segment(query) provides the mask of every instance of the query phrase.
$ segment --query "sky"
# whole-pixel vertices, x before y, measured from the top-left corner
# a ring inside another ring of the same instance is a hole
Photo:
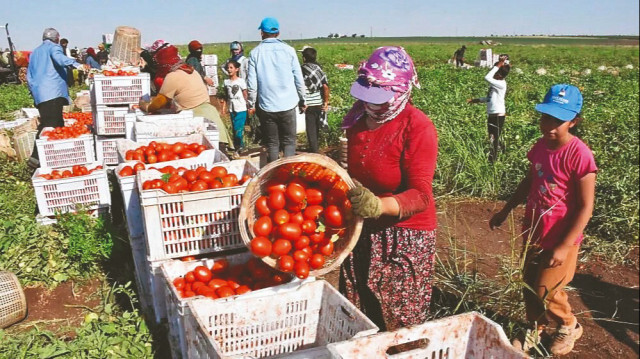
[[[260,40],[258,25],[263,17],[272,16],[279,19],[282,39],[286,40],[325,37],[331,33],[354,34],[379,37],[428,36],[468,36],[552,34],[561,35],[639,35],[639,0],[625,0],[506,1],[502,3],[471,0],[430,1],[424,0],[396,0],[392,1],[372,0],[319,0],[313,1],[295,0],[251,0],[221,1],[191,0],[187,2],[159,0],[104,1],[92,0],[77,1],[65,0],[0,0],[0,24],[8,23],[12,40],[18,50],[31,50],[40,44],[44,27],[55,27],[63,37],[68,38],[70,47],[96,47],[105,33],[113,33],[118,25],[133,26],[141,31],[142,45],[161,39],[176,44],[185,44],[194,39],[204,43]],[[7,41],[4,29],[0,29],[0,48],[7,48]]]

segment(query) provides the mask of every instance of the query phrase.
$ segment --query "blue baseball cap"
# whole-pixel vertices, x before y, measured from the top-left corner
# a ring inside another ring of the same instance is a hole
[[[278,20],[272,17],[267,17],[262,20],[260,25],[258,29],[263,31],[263,32],[272,34],[275,33],[279,33],[279,24]]]
[[[545,96],[543,103],[536,105],[535,108],[538,112],[552,116],[563,121],[571,121],[580,113],[583,103],[583,97],[579,89],[573,85],[563,84],[559,84],[552,86]]]

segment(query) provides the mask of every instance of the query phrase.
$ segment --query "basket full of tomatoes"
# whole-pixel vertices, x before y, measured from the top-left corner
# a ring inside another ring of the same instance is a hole
[[[86,166],[82,165],[77,165],[55,169],[41,167],[36,170],[32,178],[32,182],[40,215],[45,216],[52,216],[62,212],[74,212],[78,206],[83,206],[90,210],[110,207],[111,199],[107,173],[100,161]]]
[[[153,261],[214,252],[244,247],[238,228],[238,212],[247,183],[259,171],[251,161],[241,159],[228,162],[222,162],[199,167],[194,170],[179,171],[172,166],[164,167],[157,165],[160,170],[142,170],[137,173],[136,180],[144,222],[144,231],[147,244],[149,259]]]
[[[326,156],[308,153],[281,159],[271,163],[263,168],[247,187],[239,215],[240,229],[244,243],[257,256],[272,267],[285,272],[293,272],[299,279],[322,275],[338,267],[355,246],[362,228],[362,218],[353,215],[346,191],[356,186],[346,171],[335,162]]]

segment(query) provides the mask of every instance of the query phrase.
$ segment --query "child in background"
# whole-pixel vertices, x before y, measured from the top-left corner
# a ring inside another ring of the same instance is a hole
[[[486,97],[472,99],[468,99],[467,102],[472,104],[477,103],[487,103],[488,127],[488,131],[490,143],[490,148],[489,161],[494,162],[502,146],[500,143],[501,136],[506,114],[505,99],[507,84],[505,79],[510,71],[510,67],[508,55],[500,55],[499,60],[484,78],[490,84],[488,92]]]
[[[527,319],[532,326],[524,338],[513,340],[515,345],[527,351],[540,342],[539,333],[554,321],[557,326],[551,336],[549,351],[555,355],[564,355],[572,350],[575,342],[582,334],[583,329],[572,312],[564,287],[572,280],[575,272],[579,248],[583,237],[582,233],[592,214],[597,170],[593,154],[587,145],[568,131],[581,121],[580,113],[583,99],[579,89],[572,85],[561,84],[552,86],[547,93],[542,104],[536,105],[536,110],[542,114],[539,123],[542,136],[532,148],[527,156],[531,164],[527,174],[502,210],[494,215],[489,222],[491,229],[502,224],[511,210],[527,199],[524,223],[524,238],[528,241],[524,271],[524,281],[534,290],[524,289],[524,296]]]
[[[243,133],[247,117],[247,85],[245,80],[239,77],[240,64],[236,61],[231,59],[226,63],[226,68],[229,78],[224,80],[225,98],[223,105],[223,113],[228,102],[228,108],[233,129],[233,141],[236,152],[241,151],[244,147]]]

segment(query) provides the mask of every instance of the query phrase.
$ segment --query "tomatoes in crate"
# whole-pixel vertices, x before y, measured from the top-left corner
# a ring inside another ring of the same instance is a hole
[[[250,250],[258,257],[273,257],[276,261],[276,267],[283,272],[291,272],[301,279],[306,278],[311,270],[316,270],[325,266],[327,259],[334,251],[334,243],[344,236],[346,227],[352,219],[351,206],[346,193],[348,186],[335,172],[317,164],[304,162],[283,165],[274,170],[270,179],[262,187],[262,192],[255,202],[255,221],[252,228],[254,237],[250,244]]]
[[[49,173],[45,174],[41,174],[38,176],[47,180],[55,180],[65,178],[84,176],[90,174],[95,171],[103,169],[103,166],[99,165],[89,170],[85,165],[75,165],[69,170],[61,170],[57,169],[53,170]]]
[[[172,283],[181,298],[186,298],[199,295],[215,299],[244,294],[256,290],[282,284],[290,280],[290,277],[284,277],[278,272],[274,270],[256,258],[251,258],[248,262],[238,265],[230,266],[226,259],[215,260],[210,269],[203,265],[196,266],[192,271],[188,271],[182,276],[173,279]]]
[[[197,143],[186,144],[181,142],[174,144],[170,144],[152,141],[146,146],[141,146],[135,149],[129,150],[125,152],[125,161],[139,161],[148,164],[170,161],[195,157],[205,151],[206,147]]]
[[[151,167],[147,169],[155,169],[163,173],[161,179],[148,180],[143,183],[143,190],[154,189],[161,189],[170,194],[175,193],[204,191],[210,189],[229,188],[245,184],[247,180],[251,179],[251,175],[244,175],[240,181],[235,174],[228,174],[226,168],[222,166],[217,166],[208,171],[202,166],[193,171],[182,167],[177,169],[172,166],[166,166],[161,168]],[[120,176],[131,175],[135,174],[140,170],[145,169],[143,163],[139,163],[135,166],[142,166],[139,169],[126,166],[120,171]],[[218,176],[223,175],[223,177]]]

